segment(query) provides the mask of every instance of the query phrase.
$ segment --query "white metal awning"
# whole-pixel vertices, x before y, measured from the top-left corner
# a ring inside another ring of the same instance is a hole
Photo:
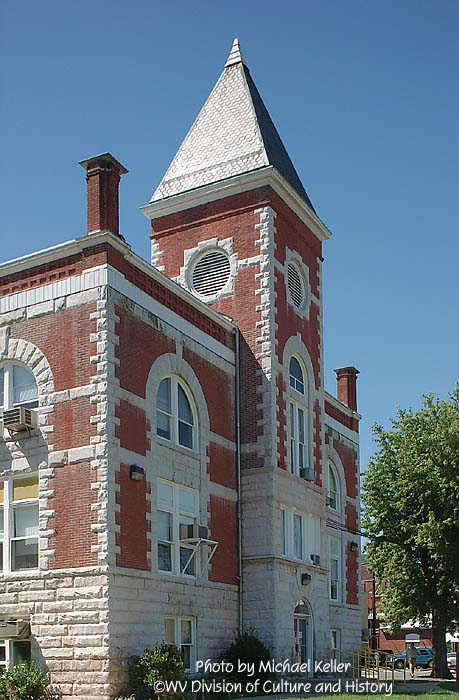
[[[4,618],[0,618],[0,639],[26,639],[30,634],[30,618]]]

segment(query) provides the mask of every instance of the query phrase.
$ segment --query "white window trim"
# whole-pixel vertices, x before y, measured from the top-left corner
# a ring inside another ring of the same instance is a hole
[[[5,670],[13,665],[13,648],[14,642],[26,642],[31,643],[31,639],[0,639],[0,644],[5,646],[5,661],[0,661],[0,669]]]
[[[281,557],[298,562],[302,562],[309,565],[314,565],[310,555],[315,554],[321,556],[321,536],[320,532],[321,528],[320,522],[320,518],[311,514],[302,513],[296,509],[289,508],[281,506],[281,540],[280,545]],[[301,557],[297,556],[294,549],[294,516],[301,517],[301,527],[302,549]],[[317,521],[314,527],[318,528],[318,543],[312,543],[311,530],[309,524],[310,521]],[[285,549],[283,545],[283,533],[285,533]],[[312,551],[313,549],[319,551]]]
[[[177,448],[185,450],[191,453],[199,453],[199,440],[198,419],[195,401],[193,395],[185,382],[176,374],[170,374],[163,377],[158,384],[156,395],[156,411],[155,415],[156,425],[156,438],[160,441],[167,445],[172,445]],[[191,448],[179,442],[179,426],[178,403],[178,384],[182,388],[189,402],[193,417],[192,436],[192,446]],[[169,414],[158,408],[158,394],[159,386],[164,379],[171,379],[171,413]],[[171,435],[170,439],[157,434],[157,413],[159,412],[171,417]]]
[[[12,542],[27,539],[36,539],[38,552],[37,557],[37,561],[39,556],[39,533],[36,537],[30,538],[23,537],[18,538],[12,537],[13,529],[13,513],[16,508],[24,507],[32,505],[39,507],[39,498],[31,499],[24,499],[20,501],[13,501],[13,482],[21,480],[21,476],[14,477],[3,481],[4,485],[4,499],[3,504],[0,504],[0,518],[3,514],[3,523],[4,527],[3,536],[3,570],[0,575],[4,574],[30,572],[37,572],[39,567],[27,569],[12,569]],[[22,475],[23,480],[38,477],[37,473],[31,474],[27,473]]]
[[[38,408],[38,387],[34,376],[30,369],[22,363],[10,361],[8,361],[0,364],[0,370],[3,370],[4,374],[4,390],[3,392],[4,402],[3,406],[0,406],[0,415],[4,410],[9,410],[17,406],[26,405],[35,402]],[[34,379],[37,387],[37,398],[30,401],[18,402],[14,402],[13,366],[19,366],[27,370]]]
[[[342,543],[340,539],[335,537],[329,536],[328,548],[329,560],[329,597],[331,602],[338,603],[342,602],[342,586],[343,576],[342,567],[343,563],[342,548]],[[337,562],[338,579],[333,579],[331,576],[331,564],[332,560]],[[338,547],[339,555],[335,555],[331,553],[331,544],[332,540],[338,543]],[[336,590],[337,588],[337,598],[332,597],[331,585],[332,579],[337,582]]]
[[[338,471],[332,461],[328,459],[327,468],[327,500],[328,498],[327,506],[332,512],[337,514],[341,514],[341,482],[340,477]],[[330,484],[330,470],[333,474],[335,479],[336,485],[336,499],[337,507],[332,507],[330,503],[330,495],[331,491]]]
[[[196,642],[197,638],[196,631],[196,619],[192,617],[179,617],[171,615],[166,615],[164,618],[164,630],[166,620],[172,620],[174,623],[174,645],[181,651],[182,644],[181,635],[181,625],[182,621],[191,622],[191,645],[186,645],[191,647],[190,658],[190,668],[185,668],[185,670],[192,673],[195,672],[197,655]],[[165,639],[165,630],[164,632],[164,641]]]
[[[171,552],[171,571],[159,569],[158,544],[167,541],[161,540],[157,536],[156,543],[157,569],[159,574],[178,577],[195,580],[200,567],[200,558],[199,549],[196,550],[194,556],[194,574],[180,572],[180,549],[187,548],[190,552],[190,557],[194,550],[194,546],[180,542],[180,517],[192,519],[199,524],[199,492],[184,485],[162,479],[158,479],[158,484],[162,483],[172,488],[173,500],[173,506],[168,508],[159,505],[157,498],[156,502],[157,512],[169,512],[172,516],[172,531]],[[193,493],[197,507],[195,513],[181,511],[179,501],[179,489],[187,490]]]
[[[300,445],[303,445],[303,468],[310,468],[311,464],[311,448],[312,444],[311,433],[311,427],[310,404],[309,400],[310,390],[309,376],[302,360],[296,353],[289,358],[287,370],[288,375],[287,404],[288,457],[289,471],[296,476],[300,477]],[[304,392],[302,393],[290,385],[290,362],[293,356],[299,362],[303,377]],[[299,438],[299,409],[303,410],[304,422],[304,443],[300,443]],[[294,416],[292,426],[292,407]],[[292,432],[292,427],[295,432]]]

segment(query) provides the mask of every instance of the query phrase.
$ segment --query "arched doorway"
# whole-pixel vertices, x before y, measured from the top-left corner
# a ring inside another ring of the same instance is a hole
[[[313,650],[313,621],[312,612],[309,603],[304,600],[300,600],[297,604],[294,611],[294,624],[295,646],[296,660],[300,663],[306,663],[310,659],[310,666],[312,670],[314,657]]]

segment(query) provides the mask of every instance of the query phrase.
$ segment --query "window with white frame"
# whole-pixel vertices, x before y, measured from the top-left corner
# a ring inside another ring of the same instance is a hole
[[[0,413],[6,410],[19,406],[24,406],[28,408],[36,408],[38,405],[38,390],[35,378],[31,371],[22,365],[13,363],[4,363],[0,368]]]
[[[303,561],[309,564],[320,564],[320,518],[307,514],[301,514],[286,508],[281,508],[281,555]]]
[[[21,662],[30,661],[31,657],[31,644],[30,640],[8,640],[0,639],[0,675],[8,667]]]
[[[337,471],[335,467],[332,462],[328,462],[328,472],[327,495],[327,504],[330,509],[336,512],[340,512],[340,483]]]
[[[300,474],[300,470],[309,466],[309,451],[308,428],[309,424],[307,403],[308,399],[307,390],[307,383],[305,380],[305,373],[298,359],[294,356],[290,359],[289,370],[289,383],[290,389],[289,412],[289,435],[290,457],[290,471],[297,476]]]
[[[191,395],[187,387],[175,374],[163,379],[159,385],[157,395],[157,426],[156,431],[158,436],[187,449],[196,450],[197,445],[196,428],[196,413]]]
[[[184,664],[185,670],[192,671],[195,669],[196,655],[196,622],[194,618],[174,617],[165,617],[165,633],[164,638],[166,644],[173,644],[180,650]]]
[[[192,544],[180,539],[180,525],[193,525],[198,523],[199,507],[199,495],[196,491],[171,482],[159,480],[157,504],[158,512],[158,542],[157,546],[158,560],[158,570],[174,574],[194,577],[196,575],[198,551]]]
[[[38,475],[12,479],[0,482],[0,545],[1,551],[0,564],[2,572],[19,571],[38,568],[38,545],[39,523],[38,488]]]
[[[330,599],[333,601],[340,601],[341,597],[341,543],[339,539],[330,536],[329,541],[329,573]]]
[[[331,635],[331,658],[338,662],[340,662],[341,637],[341,630],[337,629],[330,629]]]

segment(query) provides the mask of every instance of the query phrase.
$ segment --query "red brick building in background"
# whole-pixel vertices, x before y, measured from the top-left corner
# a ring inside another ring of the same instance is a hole
[[[0,453],[3,548],[0,584],[0,665],[31,656],[44,663],[67,697],[108,697],[125,688],[128,658],[163,640],[178,645],[191,672],[197,659],[215,658],[231,643],[236,628],[254,627],[279,659],[329,658],[332,646],[354,651],[360,646],[358,428],[355,367],[337,369],[338,399],[326,392],[323,385],[322,245],[331,235],[316,213],[262,101],[235,41],[224,71],[144,212],[151,224],[152,264],[136,256],[118,230],[118,184],[126,169],[109,153],[83,161],[88,187],[88,235],[0,265],[0,385],[4,427]]]

